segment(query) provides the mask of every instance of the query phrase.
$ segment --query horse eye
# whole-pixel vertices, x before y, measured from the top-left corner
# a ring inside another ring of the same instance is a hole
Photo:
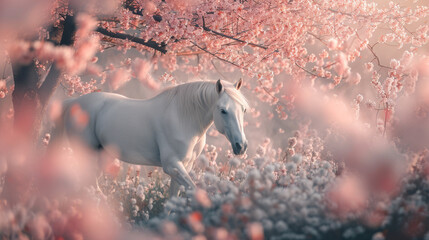
[[[227,111],[225,109],[221,109],[221,113],[223,114],[227,114]]]
[[[246,113],[247,109],[243,109],[245,110],[242,112]]]

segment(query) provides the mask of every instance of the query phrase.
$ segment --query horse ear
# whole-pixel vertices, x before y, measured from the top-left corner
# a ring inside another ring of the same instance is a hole
[[[217,93],[221,93],[223,89],[223,88],[220,78],[216,83],[216,89]]]
[[[241,88],[243,81],[241,77],[234,85],[237,90],[239,90]]]

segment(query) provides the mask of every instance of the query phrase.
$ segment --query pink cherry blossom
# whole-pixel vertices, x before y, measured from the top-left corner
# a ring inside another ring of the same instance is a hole
[[[109,79],[109,84],[113,90],[116,90],[124,84],[130,80],[130,72],[127,70],[122,68],[116,70],[112,73],[110,74]]]

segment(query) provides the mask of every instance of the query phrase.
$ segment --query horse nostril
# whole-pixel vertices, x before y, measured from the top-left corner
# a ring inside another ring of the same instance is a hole
[[[237,150],[240,151],[242,148],[242,144],[241,144],[237,142],[235,145]]]

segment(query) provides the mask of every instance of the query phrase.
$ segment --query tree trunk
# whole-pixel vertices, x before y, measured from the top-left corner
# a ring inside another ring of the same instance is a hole
[[[34,164],[34,160],[38,158],[36,146],[40,140],[40,134],[43,115],[49,100],[55,91],[60,81],[61,71],[57,68],[55,63],[52,64],[44,80],[37,74],[37,67],[34,60],[27,64],[20,64],[15,59],[11,59],[14,77],[14,90],[12,94],[12,100],[14,112],[14,138],[10,141],[14,141],[15,149],[10,149],[9,161],[18,161],[19,163],[13,162],[9,164],[9,168],[6,174],[4,186],[2,194],[7,199],[9,204],[24,203],[27,199],[34,170],[31,166]],[[72,45],[74,41],[74,37],[76,30],[74,16],[67,15],[63,23],[63,33],[59,45]],[[22,161],[16,160],[17,156],[26,158]]]
[[[14,82],[14,90],[12,94],[12,100],[14,112],[14,126],[15,134],[18,139],[36,140],[38,136],[38,132],[40,128],[42,109],[40,102],[37,85],[39,78],[34,62],[23,66],[13,64]]]
[[[37,67],[33,61],[27,65],[13,64],[14,84],[15,85],[12,97],[14,112],[14,123],[15,133],[20,137],[27,138],[27,140],[35,141],[39,140],[43,113],[51,97],[55,91],[60,81],[61,70],[57,68],[54,62],[48,71],[45,80],[41,79],[37,71]],[[62,45],[69,46],[73,44],[76,30],[74,16],[67,15],[63,23],[63,31],[61,39],[57,44]]]

